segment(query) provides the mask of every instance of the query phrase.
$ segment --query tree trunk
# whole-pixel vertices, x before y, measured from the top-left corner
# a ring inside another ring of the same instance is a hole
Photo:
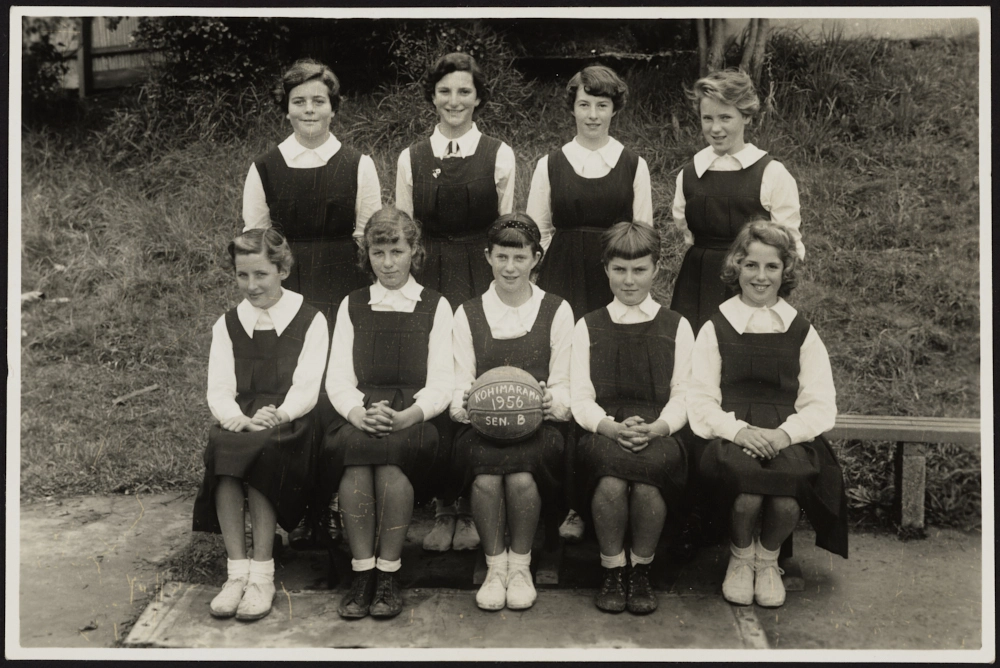
[[[758,28],[755,47],[751,63],[750,74],[754,82],[759,82],[765,57],[765,52],[769,34],[769,19],[763,18],[758,21]]]
[[[745,40],[744,40],[742,57],[739,69],[745,73],[750,72],[751,60],[755,52],[758,29],[758,19],[750,19]]]
[[[712,19],[711,36],[711,45],[709,50],[707,67],[709,72],[713,72],[723,68],[724,62],[726,40],[725,35],[726,19]]]
[[[703,77],[708,73],[707,66],[707,54],[708,46],[705,23],[705,19],[696,19],[695,24],[698,42],[699,66],[699,77]]]

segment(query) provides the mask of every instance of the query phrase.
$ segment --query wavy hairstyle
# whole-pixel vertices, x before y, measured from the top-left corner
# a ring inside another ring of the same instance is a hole
[[[475,60],[471,55],[461,52],[453,52],[440,57],[425,75],[423,85],[426,100],[432,104],[437,83],[447,75],[457,71],[465,71],[470,73],[472,77],[477,96],[480,102],[473,111],[473,118],[478,117],[479,112],[485,107],[491,96],[490,91],[486,84],[486,80],[480,68]]]
[[[577,92],[582,88],[586,94],[598,97],[607,97],[612,100],[614,112],[618,112],[626,106],[628,98],[628,86],[617,74],[613,69],[603,65],[591,65],[578,72],[571,78],[566,87],[568,109],[572,112],[575,106]]]
[[[306,58],[296,61],[282,76],[273,93],[282,111],[289,112],[290,94],[291,90],[300,85],[310,81],[317,80],[321,81],[327,86],[331,107],[334,113],[338,112],[341,100],[339,80],[331,69],[326,65],[315,60]]]
[[[695,113],[700,116],[701,111],[700,106],[701,100],[707,97],[735,107],[747,118],[754,118],[760,110],[760,101],[751,78],[746,73],[731,68],[714,72],[696,81],[691,90],[685,89],[685,95],[692,102]]]
[[[782,282],[778,290],[778,297],[787,297],[796,286],[801,263],[797,255],[795,242],[787,228],[768,219],[754,219],[745,224],[736,237],[724,259],[720,277],[725,284],[739,291],[740,263],[747,257],[750,243],[757,242],[776,248],[783,265]]]
[[[228,244],[227,249],[229,261],[229,268],[235,268],[235,256],[240,255],[255,255],[264,253],[269,261],[280,269],[290,271],[295,261],[290,247],[284,235],[278,229],[272,228],[256,228],[245,231],[236,237]]]
[[[390,206],[385,206],[371,216],[366,224],[363,235],[359,241],[358,256],[358,265],[373,281],[378,278],[371,266],[368,250],[374,246],[385,244],[394,244],[401,239],[405,240],[412,250],[410,272],[417,273],[422,269],[426,255],[426,251],[423,243],[421,226],[404,211]]]

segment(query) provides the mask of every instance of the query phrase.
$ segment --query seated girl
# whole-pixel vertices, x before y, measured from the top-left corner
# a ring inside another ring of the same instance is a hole
[[[781,606],[786,598],[777,560],[780,546],[793,531],[804,509],[816,533],[816,545],[847,558],[846,500],[841,470],[822,433],[832,428],[836,418],[835,390],[827,351],[813,326],[783,299],[795,287],[799,264],[794,237],[787,228],[771,221],[757,220],[742,227],[724,260],[722,279],[741,293],[725,301],[698,333],[692,360],[692,379],[688,395],[688,417],[694,434],[713,441],[705,448],[699,471],[713,488],[722,507],[731,511],[731,555],[722,591],[727,601],[741,605]],[[759,514],[761,526],[759,537],[752,536]]]
[[[451,345],[452,309],[443,295],[419,285],[410,273],[419,269],[425,255],[419,226],[405,212],[387,206],[374,214],[366,224],[359,251],[359,262],[375,281],[370,287],[351,292],[339,305],[325,385],[331,404],[342,419],[328,427],[323,443],[320,496],[327,499],[338,489],[345,533],[352,553],[353,583],[337,610],[344,618],[393,617],[402,612],[403,602],[397,575],[401,565],[401,554],[416,497],[431,498],[435,479],[447,470],[450,446],[450,420],[443,413],[450,401],[454,383]]]
[[[193,530],[222,533],[227,553],[228,579],[209,607],[213,617],[253,620],[269,614],[275,592],[272,552],[276,523],[291,532],[304,515],[311,457],[315,435],[313,410],[317,402],[329,337],[326,320],[316,308],[304,303],[302,295],[280,287],[288,276],[294,259],[284,235],[273,229],[251,229],[230,242],[228,251],[243,300],[214,324],[210,351],[207,399],[213,416],[220,422],[211,428],[204,457],[206,472],[194,506]],[[246,559],[244,500],[249,501],[253,543],[253,560]]]
[[[687,478],[685,448],[674,436],[687,422],[685,402],[694,336],[687,319],[655,302],[649,292],[657,272],[660,245],[658,232],[643,223],[620,222],[605,232],[602,259],[614,298],[610,304],[583,317],[574,328],[571,371],[572,411],[575,419],[588,433],[578,440],[575,458],[576,478],[583,499],[589,499],[605,578],[595,600],[598,609],[611,612],[651,613],[658,605],[650,584],[649,573],[669,506],[677,508]],[[626,571],[625,538],[629,537],[631,570]]]
[[[501,215],[489,229],[486,254],[494,279],[486,293],[458,307],[454,325],[455,388],[450,415],[454,421],[468,423],[467,405],[469,390],[477,376],[498,366],[515,366],[532,374],[543,387],[543,423],[539,430],[525,441],[502,446],[483,438],[468,425],[460,428],[455,441],[456,467],[464,472],[464,486],[471,484],[471,506],[488,567],[486,579],[476,596],[478,607],[488,610],[531,608],[537,596],[529,569],[532,543],[538,524],[542,503],[558,504],[562,501],[563,454],[570,414],[569,367],[574,314],[566,301],[537,287],[529,278],[542,258],[539,227],[523,212]],[[510,531],[510,552],[505,542],[505,532]]]

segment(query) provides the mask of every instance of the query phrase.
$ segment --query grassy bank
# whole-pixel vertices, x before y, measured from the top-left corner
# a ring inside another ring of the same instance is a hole
[[[243,178],[254,155],[289,132],[282,116],[251,91],[239,103],[205,94],[186,114],[158,115],[149,98],[126,99],[109,119],[89,129],[27,130],[22,134],[22,291],[41,290],[50,298],[23,309],[21,451],[22,496],[195,488],[202,473],[201,454],[209,416],[203,396],[211,323],[236,300],[235,285],[219,264],[225,242],[238,229]],[[747,137],[783,161],[799,183],[807,257],[805,281],[790,300],[813,321],[831,352],[841,412],[973,416],[979,413],[979,321],[978,46],[975,40],[908,42],[830,40],[817,45],[779,34],[763,88],[768,108]],[[663,230],[663,269],[655,294],[667,301],[683,247],[669,219],[677,170],[702,144],[694,114],[683,100],[681,85],[693,82],[691,62],[679,61],[673,65],[625,73],[633,92],[628,106],[613,123],[611,132],[650,163],[656,224]],[[513,73],[507,96],[485,111],[479,126],[512,144],[518,159],[515,205],[523,209],[534,162],[572,137],[574,127],[558,83],[522,80]],[[387,203],[392,199],[398,151],[431,129],[433,117],[416,89],[399,84],[375,96],[346,99],[333,131],[374,157]],[[931,522],[973,527],[980,520],[978,458],[946,445],[931,451],[928,509]],[[891,460],[887,444],[843,443],[841,451],[856,519],[884,519],[890,498]],[[159,388],[117,406],[112,399],[154,384]]]

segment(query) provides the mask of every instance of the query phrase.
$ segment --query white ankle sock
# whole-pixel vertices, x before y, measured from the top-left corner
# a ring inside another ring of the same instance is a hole
[[[600,554],[600,558],[602,567],[610,569],[613,568],[626,567],[626,561],[625,552],[624,548],[619,554],[611,556],[607,556],[602,553]]]
[[[376,559],[374,556],[366,559],[351,559],[352,571],[357,572],[361,572],[374,569],[376,565]]]
[[[487,555],[485,557],[487,566],[497,568],[502,572],[506,572],[509,562],[509,554],[507,550],[493,556]]]
[[[763,547],[758,538],[756,538],[752,547],[756,549],[756,554],[764,560],[777,560],[780,553],[780,547],[775,550],[769,550]]]
[[[508,553],[508,566],[510,569],[521,568],[527,568],[530,566],[531,558],[531,553],[523,554],[514,553],[511,549]]]
[[[249,568],[249,583],[267,584],[273,582],[274,578],[275,567],[274,560],[272,559],[265,561],[259,561],[251,560]]]
[[[250,560],[245,558],[246,559],[237,560],[227,559],[227,575],[228,579],[246,578],[249,576],[250,568]]]
[[[651,555],[648,557],[640,557],[637,555],[630,548],[630,556],[631,564],[634,566],[638,564],[645,565],[649,564],[653,561],[655,554]]]
[[[375,567],[380,571],[388,573],[397,572],[401,567],[401,559],[391,561],[380,558],[376,559]]]
[[[742,548],[738,547],[733,543],[731,543],[731,554],[736,557],[742,559],[753,559],[755,552],[754,544],[752,542],[749,546]]]

